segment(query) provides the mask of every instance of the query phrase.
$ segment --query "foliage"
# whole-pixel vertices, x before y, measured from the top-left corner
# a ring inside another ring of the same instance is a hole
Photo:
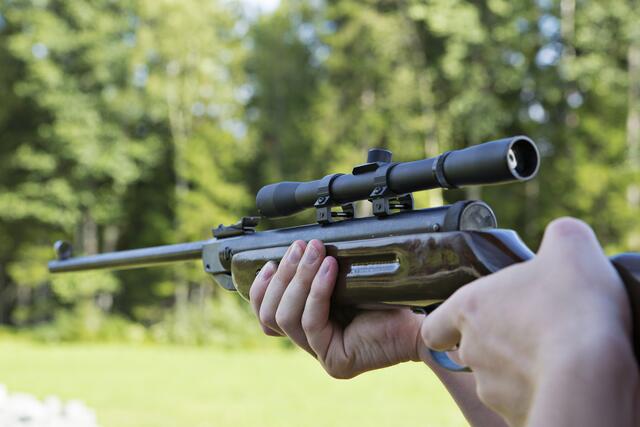
[[[27,338],[31,341],[44,343],[87,342],[112,342],[136,344],[175,344],[191,346],[214,346],[218,348],[234,349],[259,347],[264,348],[261,331],[250,318],[246,310],[238,305],[243,303],[233,296],[229,295],[204,301],[204,305],[189,304],[184,313],[169,312],[158,322],[148,327],[117,314],[105,313],[89,301],[77,302],[70,308],[56,310],[54,317],[50,322],[38,324],[22,334],[23,338]],[[286,340],[270,344],[288,347]],[[8,328],[9,340],[12,330]]]
[[[252,317],[246,305],[214,288],[197,263],[171,268],[50,278],[45,269],[51,241],[61,238],[73,241],[78,252],[90,253],[207,238],[211,227],[253,211],[252,196],[263,184],[279,180],[308,180],[330,172],[346,172],[363,160],[367,148],[377,146],[393,149],[395,160],[410,160],[508,135],[526,134],[538,141],[545,159],[538,179],[525,185],[429,192],[418,196],[419,206],[436,205],[465,197],[482,198],[494,206],[502,226],[515,229],[535,248],[546,223],[560,215],[575,215],[592,224],[607,251],[640,250],[640,183],[640,9],[627,0],[542,0],[535,2],[495,0],[326,1],[282,1],[276,11],[260,14],[242,2],[195,0],[92,1],[68,0],[0,0],[0,324],[35,328],[43,339],[136,339],[198,344],[253,341],[254,334],[241,328]],[[308,222],[308,212],[284,222],[267,221],[264,226]]]

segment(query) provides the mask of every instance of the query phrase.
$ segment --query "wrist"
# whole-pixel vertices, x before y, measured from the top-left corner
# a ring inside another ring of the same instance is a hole
[[[529,411],[527,426],[566,425],[595,426],[602,425],[632,425],[636,394],[638,390],[638,367],[628,337],[623,333],[609,333],[590,340],[577,340],[576,347],[571,342],[572,351],[549,352],[545,362],[539,366],[535,373],[537,377]],[[612,400],[617,404],[611,405]]]
[[[538,346],[537,363],[537,372],[532,372],[535,378],[547,371],[566,369],[573,371],[580,368],[591,369],[614,370],[622,368],[626,369],[631,364],[637,366],[633,352],[632,339],[630,332],[623,317],[617,315],[617,310],[612,310],[616,314],[612,315],[605,314],[601,310],[599,316],[592,315],[588,320],[583,317],[565,323],[564,327],[558,325],[553,333],[548,334]]]

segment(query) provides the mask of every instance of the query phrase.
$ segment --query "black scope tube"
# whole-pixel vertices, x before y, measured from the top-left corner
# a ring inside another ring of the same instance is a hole
[[[526,136],[516,136],[472,146],[464,149],[447,152],[438,157],[409,162],[392,164],[387,171],[386,185],[394,194],[403,194],[436,188],[454,188],[471,185],[484,185],[515,181],[525,181],[534,177],[538,171],[540,160],[539,152],[534,142]],[[320,180],[305,182],[282,182],[268,185],[261,188],[256,197],[256,203],[259,213],[266,217],[278,217],[290,215],[313,206],[318,198],[320,186],[328,184]],[[368,199],[378,184],[374,181],[379,174],[374,170],[353,175],[340,175],[331,180],[329,187],[329,196],[333,205],[338,205]]]

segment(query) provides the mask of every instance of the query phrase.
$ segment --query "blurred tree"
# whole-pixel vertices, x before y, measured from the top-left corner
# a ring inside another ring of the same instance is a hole
[[[182,2],[167,0],[141,2],[136,19],[135,46],[133,50],[134,82],[146,96],[145,109],[165,125],[163,140],[164,163],[153,178],[135,190],[135,198],[154,199],[162,205],[168,203],[170,215],[160,217],[147,205],[140,205],[132,212],[126,240],[121,241],[123,247],[143,246],[156,243],[201,240],[209,235],[212,227],[220,222],[235,222],[237,215],[247,209],[250,199],[244,185],[243,164],[249,150],[244,138],[244,125],[240,120],[246,96],[243,92],[241,66],[244,53],[234,26],[238,17],[234,11],[215,2],[203,1]],[[119,299],[128,312],[145,321],[158,321],[163,314],[148,301],[156,298],[165,299],[172,288],[177,313],[176,320],[186,319],[190,301],[195,298],[201,307],[214,290],[211,281],[203,276],[199,262],[183,268],[173,269],[173,273],[157,272],[153,281],[145,280],[146,272],[125,273],[125,291]],[[135,235],[144,223],[148,214],[164,229],[159,235],[139,240]],[[161,194],[167,201],[158,200],[153,194]],[[139,286],[148,282],[152,286]]]
[[[0,220],[6,232],[0,257],[5,276],[3,292],[8,295],[13,287],[15,298],[2,298],[5,303],[22,305],[30,299],[31,289],[42,286],[47,280],[45,266],[49,253],[39,249],[55,236],[75,235],[76,246],[81,252],[90,253],[115,247],[118,231],[112,226],[122,215],[121,199],[130,183],[140,178],[147,167],[158,160],[156,141],[139,132],[139,123],[146,119],[139,98],[131,89],[127,51],[118,42],[131,30],[130,3],[94,2],[45,2],[16,1],[3,3],[2,56],[10,71],[3,81],[9,102],[2,115],[3,140],[1,162],[3,190],[0,199]],[[10,320],[18,323],[27,320],[28,316],[17,310]],[[103,292],[110,295],[114,288],[95,289],[94,295]],[[109,308],[109,299],[103,298],[104,308]]]
[[[328,146],[339,147],[333,152],[343,169],[362,160],[364,148],[378,146],[391,147],[399,161],[435,155],[448,149],[459,148],[513,133],[517,125],[517,96],[524,73],[523,54],[516,49],[527,49],[526,41],[520,38],[512,21],[526,12],[504,3],[432,2],[413,1],[406,4],[395,4],[383,1],[365,2],[330,2],[327,13],[332,30],[323,38],[331,53],[325,64],[330,77],[328,83],[322,138],[329,140]],[[419,205],[442,205],[441,192],[436,190],[421,198]],[[480,197],[479,189],[469,189],[466,193],[446,192],[448,202],[464,197]],[[509,190],[501,189],[503,199],[523,198],[515,187]],[[506,225],[517,226],[516,215],[506,215]],[[361,148],[347,154],[350,144]],[[523,213],[516,203],[512,203],[514,212]],[[506,61],[510,53],[512,63]],[[500,43],[489,43],[496,38]]]
[[[239,87],[241,48],[234,30],[233,10],[204,0],[199,6],[174,1],[154,2],[99,2],[16,1],[2,3],[0,57],[8,72],[0,78],[0,85],[9,95],[0,115],[0,127],[3,137],[1,166],[0,225],[4,234],[0,249],[2,302],[6,305],[2,320],[21,323],[51,316],[52,305],[42,313],[35,313],[36,300],[52,301],[45,266],[50,254],[46,248],[55,237],[75,236],[77,250],[86,253],[179,240],[203,239],[215,221],[229,222],[249,204],[240,167],[248,149],[242,143],[242,124],[238,119],[244,101]],[[206,283],[199,269],[193,268],[174,278],[161,271],[117,275],[127,286],[117,294],[118,309],[134,315],[139,306],[153,307],[167,297],[167,282],[196,283],[202,300],[209,294],[201,289]],[[104,279],[89,275],[83,288],[72,285],[83,281],[61,277],[53,291],[61,304],[73,305],[73,288],[79,301],[86,298],[109,310],[120,281],[107,272]]]
[[[436,205],[466,197],[481,197],[494,207],[503,226],[517,229],[534,248],[547,222],[560,215],[575,215],[592,224],[608,251],[640,250],[640,185],[640,9],[635,1],[508,0],[302,1],[283,0],[276,12],[264,14],[244,10],[243,2],[195,0],[92,1],[70,0],[0,0],[0,307],[0,323],[25,324],[50,318],[57,309],[78,307],[78,313],[113,311],[150,325],[161,339],[202,342],[212,339],[205,331],[220,330],[220,316],[246,314],[236,305],[214,300],[215,291],[197,263],[186,267],[59,278],[51,287],[45,268],[51,240],[72,236],[79,251],[87,253],[207,238],[211,227],[252,211],[252,194],[266,183],[281,180],[309,180],[331,172],[346,172],[363,161],[368,147],[385,147],[393,150],[395,160],[409,160],[505,136],[525,133],[537,140],[545,159],[538,179],[527,184],[459,191],[433,191],[419,197],[418,206]],[[277,224],[308,222],[309,213]]]
[[[560,70],[573,85],[560,100],[568,111],[559,127],[564,127],[566,142],[571,148],[571,157],[555,155],[554,162],[562,166],[551,174],[550,178],[567,176],[574,184],[563,193],[563,205],[571,213],[585,219],[594,226],[601,240],[611,250],[638,250],[638,208],[635,195],[639,177],[636,157],[638,136],[634,134],[637,103],[637,77],[634,71],[633,52],[638,40],[638,7],[632,1],[617,1],[606,4],[601,2],[576,3],[575,8],[575,38],[569,55],[564,55]],[[548,219],[559,212],[548,210],[544,216]],[[567,160],[572,162],[569,168]]]
[[[251,188],[257,191],[264,183],[287,179],[313,179],[323,168],[317,145],[317,129],[314,124],[315,116],[314,108],[319,97],[318,86],[321,71],[313,56],[314,46],[317,42],[311,9],[303,3],[293,2],[284,2],[274,14],[259,17],[252,27],[249,35],[252,41],[252,48],[245,64],[248,75],[250,96],[246,112],[247,121],[250,126],[250,135],[254,142],[254,153],[251,169],[255,172],[247,176]]]
[[[335,97],[324,110],[331,126],[324,124],[322,136],[335,145],[346,140],[367,141],[367,145],[417,147],[420,133],[427,142],[427,155],[509,135],[528,134],[538,141],[545,157],[539,179],[524,185],[445,192],[446,199],[451,202],[462,197],[483,198],[495,207],[503,226],[518,229],[528,243],[535,246],[546,223],[559,215],[574,215],[584,219],[595,227],[605,244],[620,247],[632,228],[633,210],[626,204],[627,183],[633,180],[624,161],[633,147],[634,91],[626,82],[631,80],[633,61],[624,60],[631,52],[629,38],[635,32],[627,26],[636,21],[630,2],[622,1],[610,8],[601,2],[589,2],[577,8],[573,1],[511,2],[496,0],[477,2],[416,0],[403,5],[383,1],[361,2],[329,2],[327,14],[335,32],[325,39],[331,51],[327,64],[331,78],[329,91]],[[588,87],[590,62],[594,71],[607,74],[606,78],[596,82],[593,74],[592,85],[603,85],[603,100]],[[617,174],[605,173],[612,163],[619,166]],[[625,124],[621,121],[627,117],[628,138],[625,146]],[[335,132],[358,134],[350,137],[336,136]],[[411,84],[403,86],[397,83],[403,77]],[[595,128],[586,128],[589,116]],[[607,35],[594,32],[593,28],[602,29]],[[611,103],[604,114],[601,107]]]

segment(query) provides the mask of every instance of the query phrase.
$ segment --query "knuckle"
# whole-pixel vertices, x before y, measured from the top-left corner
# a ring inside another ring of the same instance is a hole
[[[488,380],[477,381],[476,388],[476,393],[480,401],[486,406],[495,412],[500,413],[510,412],[513,413],[517,413],[518,402],[519,398],[522,398],[518,392],[514,393],[505,393],[504,387],[499,383],[486,379]],[[510,425],[517,425],[522,423],[510,423]]]
[[[298,264],[299,258],[303,255],[306,248],[306,243],[301,240],[296,240],[291,244],[286,253],[281,264],[284,267],[291,269],[291,268],[295,269],[296,265]],[[298,251],[298,259],[292,261],[292,257],[291,255],[293,251]]]
[[[277,329],[277,324],[275,320],[275,316],[272,312],[265,310],[260,309],[259,317],[261,324],[269,328],[273,329]]]
[[[480,308],[480,301],[478,296],[471,286],[464,286],[457,291],[451,298],[455,298],[457,300],[455,304],[458,308],[457,312],[454,315],[453,320],[457,326],[461,328],[471,323],[477,314]]]
[[[586,277],[585,274],[592,274],[597,271],[599,267],[605,266],[609,267],[610,265],[601,248],[595,233],[589,225],[580,220],[568,217],[553,220],[548,226],[545,233],[545,240],[548,234],[551,244],[547,248],[540,251],[540,260],[535,264],[539,269],[543,264],[552,265],[555,271],[564,271],[567,277]],[[558,258],[558,251],[562,251],[561,263]]]
[[[304,313],[303,314],[301,321],[301,325],[303,330],[306,334],[312,334],[316,332],[317,326],[313,320],[313,319]]]
[[[263,325],[261,325],[262,327],[262,329],[265,334],[265,335],[275,337],[281,336],[280,334],[273,330]]]
[[[581,220],[571,217],[561,217],[553,221],[548,225],[546,230],[551,236],[560,238],[567,237],[576,237],[589,238],[593,237],[594,233],[590,226]]]
[[[254,281],[250,288],[249,293],[249,300],[251,301],[255,301],[259,294],[259,287],[256,282],[258,280],[254,280]]]
[[[468,286],[462,294],[461,300],[462,310],[460,309],[461,315],[465,316],[465,320],[474,317],[477,313],[480,307],[480,302],[476,291],[474,293],[472,288]]]
[[[456,356],[462,365],[466,366],[470,366],[475,365],[472,354],[472,351],[468,350],[471,348],[467,345],[465,345],[461,342],[459,346],[457,351],[455,352]]]
[[[332,377],[336,379],[352,379],[360,373],[354,368],[355,358],[354,356],[348,357],[342,354],[335,354],[334,352],[328,351],[323,362],[323,366],[326,372]]]
[[[313,266],[305,265],[300,265],[295,275],[291,281],[291,284],[296,283],[296,286],[298,286],[311,290],[311,284],[315,277],[317,270]]]
[[[298,265],[296,273],[296,278],[305,280],[309,280],[314,276],[316,271],[317,271],[317,266],[312,264],[308,264],[303,262]]]
[[[433,345],[434,335],[432,330],[433,329],[425,326],[429,323],[423,322],[420,332],[421,333],[421,337],[425,345],[429,346]]]
[[[356,376],[354,373],[347,370],[340,366],[334,366],[328,365],[330,366],[325,366],[325,370],[332,378],[339,379],[350,379]]]
[[[283,308],[279,308],[276,312],[275,317],[275,321],[279,327],[283,330],[291,329],[294,325],[295,321],[291,311]]]
[[[479,399],[483,403],[490,408],[494,408],[499,400],[496,392],[493,387],[487,385],[485,381],[478,381],[476,385],[476,392]]]
[[[279,269],[276,276],[279,281],[284,283],[288,285],[288,284],[292,279],[296,273],[297,269],[297,266],[292,264],[286,263],[281,264],[282,269]]]
[[[282,260],[278,265],[278,266],[274,275],[273,276],[272,281],[276,279],[279,279],[283,277],[289,276],[292,269],[292,267],[290,263],[285,260]]]

